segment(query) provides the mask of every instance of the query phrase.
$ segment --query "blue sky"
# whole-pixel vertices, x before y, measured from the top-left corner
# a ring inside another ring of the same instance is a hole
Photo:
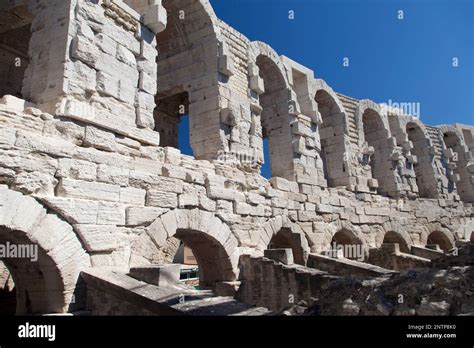
[[[398,102],[419,103],[422,122],[433,125],[457,122],[474,125],[474,0],[249,0],[211,0],[216,15],[252,40],[265,41],[281,55],[285,55],[312,69],[317,78],[323,78],[334,90],[359,99],[371,99],[380,103]],[[294,20],[288,20],[288,14],[291,9],[295,15]],[[342,66],[344,57],[349,58],[349,67]],[[458,67],[453,67],[453,57],[458,58]],[[398,20],[399,10],[403,11],[403,20]]]

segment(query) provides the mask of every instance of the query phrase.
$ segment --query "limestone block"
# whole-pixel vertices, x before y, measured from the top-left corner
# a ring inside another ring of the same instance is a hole
[[[120,197],[119,193],[120,191],[120,187],[116,185],[112,185],[103,183],[93,182],[89,182],[78,180],[74,180],[62,178],[59,183],[57,190],[57,196],[62,197],[71,197],[88,199],[97,200],[114,201],[118,202]]]
[[[54,197],[47,197],[43,199],[49,208],[50,207],[53,211],[57,212],[62,216],[69,222],[75,224],[96,224],[99,205],[99,202],[95,201],[78,199]]]
[[[206,193],[204,192],[205,193],[199,194],[199,207],[205,210],[213,212],[216,211],[216,202],[213,200],[207,197]]]
[[[326,204],[316,203],[316,211],[320,213],[333,213],[333,207],[329,205]]]
[[[23,112],[26,106],[26,101],[23,99],[10,95],[4,95],[0,100],[0,104],[9,109],[15,110],[19,112]]]
[[[161,32],[166,29],[167,23],[167,12],[165,8],[160,4],[162,3],[159,3],[148,6],[143,18],[144,24],[149,28],[156,34]]]
[[[41,196],[50,196],[54,194],[54,189],[58,181],[53,177],[47,174],[40,172],[21,172],[14,176],[14,184],[17,189],[25,193],[31,194],[35,194]]]
[[[100,202],[97,211],[97,220],[96,225],[125,225],[125,205],[116,203]]]
[[[106,95],[114,97],[118,99],[119,99],[119,79],[116,77],[101,71],[97,73],[97,91]]]
[[[154,189],[160,191],[179,193],[183,193],[183,181],[177,179],[171,178],[167,178],[162,176],[134,171],[130,172],[130,177],[129,181],[131,186],[138,187],[145,189]]]
[[[120,202],[128,204],[137,205],[141,205],[141,206],[145,205],[145,203],[146,191],[143,189],[139,189],[131,187],[121,187],[119,192],[120,196]]]
[[[252,207],[251,205],[241,202],[234,202],[234,210],[236,214],[243,215],[250,215],[253,209],[254,210],[258,208],[259,207]]]
[[[257,64],[253,63],[249,63],[248,68],[248,72],[249,76],[258,76],[259,74],[259,68]]]
[[[130,226],[146,225],[151,223],[166,212],[167,210],[162,208],[152,207],[128,207],[126,210],[126,224]]]
[[[378,181],[379,180],[375,179],[372,178],[367,180],[367,183],[370,188],[378,188],[379,186]]]
[[[289,192],[292,190],[292,186],[291,182],[285,179],[278,177],[272,177],[269,181],[269,182],[275,190],[276,189],[287,192]]]
[[[187,193],[180,194],[178,198],[179,202],[179,206],[180,208],[191,207],[195,207],[199,206],[199,197],[196,192],[187,192]]]
[[[156,78],[154,78],[149,75],[145,72],[141,71],[139,75],[139,88],[143,91],[151,95],[155,95],[157,92],[157,83]]]
[[[147,206],[151,206],[165,208],[174,208],[178,206],[178,201],[177,194],[172,192],[168,192],[155,190],[148,190],[146,198],[146,202]]]
[[[118,44],[117,47],[116,58],[121,62],[135,69],[137,64],[135,55],[132,52],[122,45]]]
[[[99,55],[97,47],[89,41],[83,36],[76,36],[72,41],[71,54],[73,58],[81,60],[84,63],[94,68],[96,65],[96,61]]]
[[[64,68],[64,76],[66,79],[64,89],[65,87],[65,92],[80,95],[84,95],[84,91],[95,92],[97,83],[96,82],[97,74],[96,70],[83,63],[79,60],[73,61],[75,62],[70,61],[66,62]]]
[[[117,42],[108,36],[103,34],[104,33],[98,33],[96,37],[95,43],[100,50],[108,55],[113,57],[116,54],[117,50]]]
[[[129,185],[130,170],[126,168],[109,166],[109,165],[100,164],[97,168],[97,180],[101,182],[105,182],[106,183],[119,185],[125,187]]]
[[[140,58],[147,61],[151,63],[155,63],[158,52],[156,45],[156,40],[154,40],[150,43],[144,40],[140,40]]]
[[[137,118],[136,121],[137,126],[141,127],[142,128],[154,129],[155,124],[153,112],[149,110],[141,108],[137,108],[136,111]]]
[[[182,167],[169,164],[165,164],[162,168],[162,172],[163,176],[182,180],[186,180],[187,176],[187,174],[189,171]]]
[[[218,58],[218,69],[221,74],[228,76],[233,76],[235,67],[234,66],[234,62],[232,57],[228,55],[223,55]]]
[[[111,251],[115,250],[118,246],[116,237],[117,231],[115,226],[110,226],[86,225],[78,224],[73,226],[74,227],[81,239],[87,251],[92,252],[102,252]]]
[[[282,263],[286,265],[290,265],[294,264],[293,254],[291,248],[285,248],[281,249],[270,249],[264,250],[264,257],[268,258],[275,261]]]
[[[220,186],[209,185],[207,189],[209,198],[216,199],[221,199],[231,201],[237,201],[244,202],[245,200],[245,195],[241,192],[231,189],[224,188]]]
[[[99,128],[89,125],[86,126],[84,145],[89,146],[99,149],[112,152],[116,152],[116,147],[115,136],[113,133],[99,129]]]
[[[249,81],[250,85],[250,89],[257,93],[259,95],[264,93],[265,91],[264,83],[263,79],[258,76],[251,76]]]
[[[118,99],[126,103],[131,106],[135,104],[135,100],[137,92],[137,88],[136,83],[135,81],[130,81],[127,79],[123,79],[123,78],[119,80]]]

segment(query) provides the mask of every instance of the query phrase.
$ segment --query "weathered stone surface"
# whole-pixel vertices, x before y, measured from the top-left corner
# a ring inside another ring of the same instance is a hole
[[[69,311],[70,297],[76,288],[78,271],[88,266],[127,269],[131,266],[172,261],[181,241],[192,247],[203,270],[201,283],[216,292],[233,293],[237,290],[241,255],[268,256],[271,249],[290,249],[297,263],[306,264],[309,252],[323,253],[339,246],[377,250],[360,265],[351,260],[328,258],[324,267],[333,274],[326,279],[319,271],[248,262],[266,279],[262,287],[291,279],[289,287],[305,284],[318,287],[315,298],[326,298],[338,292],[337,307],[327,309],[329,314],[358,315],[437,315],[466,313],[474,307],[468,300],[461,305],[455,295],[444,299],[414,283],[409,276],[401,275],[370,285],[333,277],[349,270],[373,274],[377,262],[388,269],[409,269],[442,264],[453,283],[472,283],[468,270],[447,269],[453,265],[443,257],[456,246],[473,240],[473,128],[467,125],[430,127],[413,118],[369,100],[359,100],[335,93],[325,81],[315,78],[312,70],[279,54],[263,42],[252,41],[215,18],[206,1],[182,1],[178,7],[187,14],[181,22],[165,26],[167,16],[178,18],[178,9],[169,2],[137,0],[93,2],[81,1],[37,0],[32,5],[29,31],[19,52],[31,59],[26,69],[7,70],[16,88],[2,83],[0,105],[0,240],[14,240],[22,235],[26,242],[37,241],[48,254],[45,263],[28,272],[20,264],[18,275],[41,274],[52,279],[51,301],[40,300],[48,291],[28,291],[41,295],[31,301],[40,314]],[[182,115],[189,115],[190,143],[195,157],[182,154],[178,147],[178,124]],[[429,271],[417,274],[424,284],[449,288],[454,295],[458,290]],[[416,288],[425,298],[400,305],[390,301],[400,290],[411,294]],[[271,286],[271,306],[286,306],[287,288]],[[354,289],[379,288],[387,296],[382,300],[374,296],[367,300],[368,290],[358,294]],[[270,161],[273,178],[268,180],[259,174],[263,161]],[[268,139],[271,159],[263,157],[263,138]],[[318,273],[318,281],[309,280]]]

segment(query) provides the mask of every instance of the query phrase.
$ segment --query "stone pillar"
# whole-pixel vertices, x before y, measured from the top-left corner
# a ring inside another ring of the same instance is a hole
[[[150,24],[155,30],[161,30],[167,25],[162,16],[166,13],[159,3],[138,8],[147,15],[142,15],[120,0],[98,0],[90,1],[68,0],[40,0],[30,1],[29,6],[34,17],[32,24],[32,36],[29,52],[31,63],[27,69],[23,91],[25,98],[37,104],[44,111],[90,123],[153,145],[159,145],[159,135],[153,131],[154,127],[153,111],[155,107],[154,97],[157,91],[156,40],[156,33],[142,23],[142,18],[147,17]]]

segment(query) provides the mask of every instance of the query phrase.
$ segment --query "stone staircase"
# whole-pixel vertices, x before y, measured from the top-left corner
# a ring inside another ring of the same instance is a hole
[[[359,101],[353,98],[351,98],[339,93],[337,95],[340,99],[345,109],[348,121],[348,128],[349,136],[351,144],[356,145],[358,144],[358,131],[355,116],[356,111]]]
[[[153,285],[136,279],[123,272],[104,269],[94,268],[82,272],[81,276],[87,287],[87,296],[86,311],[92,315],[163,315],[224,316],[256,316],[273,314],[266,308],[258,307],[242,303],[230,296],[216,296],[212,291],[204,290],[197,290],[181,284]]]

